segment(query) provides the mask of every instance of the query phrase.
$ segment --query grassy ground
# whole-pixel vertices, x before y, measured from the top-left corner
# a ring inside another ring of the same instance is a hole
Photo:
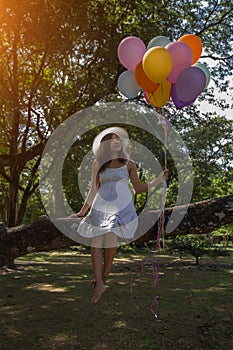
[[[217,262],[202,259],[199,267],[195,266],[191,258],[180,261],[177,257],[166,255],[159,256],[159,287],[153,287],[152,266],[149,262],[142,275],[138,262],[142,261],[142,257],[128,253],[118,255],[108,282],[109,287],[98,304],[94,305],[90,302],[93,292],[88,281],[92,278],[90,256],[76,251],[66,251],[31,255],[17,260],[18,271],[13,273],[2,272],[0,279],[0,350],[30,349],[53,350],[79,349],[98,350],[119,350],[192,349],[228,350],[233,348],[232,330],[233,318],[233,270],[230,257],[218,258]],[[152,306],[159,317],[155,318],[150,310],[152,301],[158,295],[158,307]],[[144,257],[144,261],[151,256]]]

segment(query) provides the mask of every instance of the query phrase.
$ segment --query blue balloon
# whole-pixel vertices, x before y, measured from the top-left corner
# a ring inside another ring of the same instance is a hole
[[[149,43],[148,42],[147,49],[149,49],[156,46],[160,46],[164,47],[170,43],[172,42],[166,37],[164,36],[158,36],[154,37]]]
[[[133,71],[123,71],[118,78],[118,88],[121,93],[126,97],[130,99],[135,98],[139,93],[141,89],[140,88],[136,81],[135,76]]]

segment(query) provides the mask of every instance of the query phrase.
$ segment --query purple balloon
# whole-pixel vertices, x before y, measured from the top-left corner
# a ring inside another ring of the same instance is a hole
[[[183,102],[186,102],[195,100],[201,92],[205,89],[206,83],[206,76],[204,72],[200,69],[197,67],[192,67],[194,66],[187,68],[180,73],[176,81],[176,93],[179,100]]]
[[[179,99],[177,96],[175,83],[173,86],[172,84],[171,91],[171,97],[177,109],[180,109],[184,107],[192,104],[195,100],[183,102],[184,101],[179,100]]]

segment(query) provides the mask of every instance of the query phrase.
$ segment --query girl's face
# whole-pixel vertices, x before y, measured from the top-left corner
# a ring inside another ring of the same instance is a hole
[[[110,141],[110,151],[113,153],[119,152],[121,149],[122,148],[121,141],[118,135],[114,134],[112,134],[112,137]]]

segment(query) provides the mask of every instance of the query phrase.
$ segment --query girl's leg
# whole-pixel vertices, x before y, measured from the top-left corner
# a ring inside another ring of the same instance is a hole
[[[101,298],[102,294],[106,289],[106,287],[103,282],[102,277],[102,273],[103,255],[103,251],[98,242],[93,242],[93,246],[91,250],[92,263],[94,275],[95,277],[95,282],[94,295],[91,302],[96,303]]]
[[[113,233],[109,233],[108,235],[107,242],[107,246],[104,250],[104,266],[103,277],[103,281],[106,282],[107,277],[110,272],[113,262],[115,256],[117,251],[117,238],[115,234]]]
[[[115,256],[117,251],[117,247],[113,247],[115,248],[105,248],[104,251],[104,268],[103,275],[102,277],[104,282],[106,282],[107,277],[110,272],[113,262]]]

